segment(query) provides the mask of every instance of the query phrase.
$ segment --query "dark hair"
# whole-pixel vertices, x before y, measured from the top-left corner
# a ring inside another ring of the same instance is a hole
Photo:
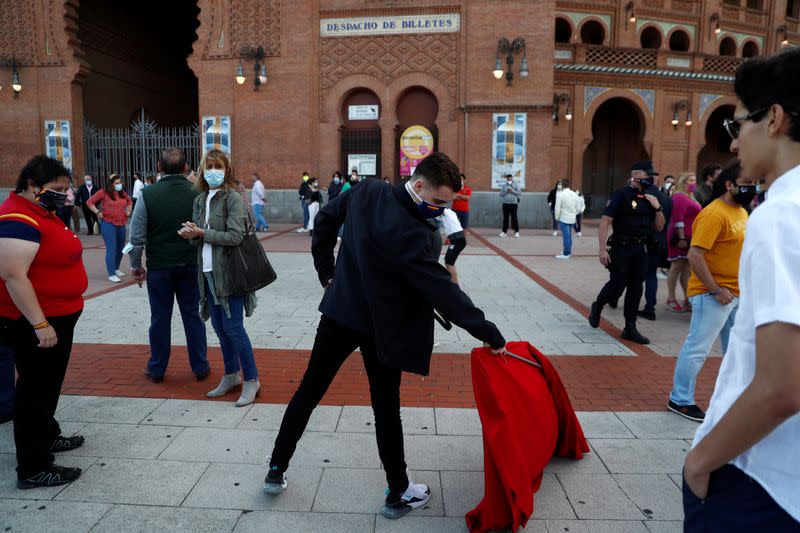
[[[451,188],[455,192],[459,192],[462,187],[460,176],[460,172],[456,164],[445,154],[441,152],[434,152],[423,160],[415,169],[413,178],[416,178],[418,174],[430,184],[437,188],[444,186]]]
[[[142,178],[141,174],[137,172],[133,174],[133,179],[142,179]]]
[[[71,178],[71,172],[59,161],[43,155],[37,155],[28,161],[21,171],[17,180],[15,188],[15,193],[21,193],[26,191],[29,182],[40,188],[46,184],[54,181],[61,176]]]
[[[121,176],[115,173],[111,173],[106,181],[104,188],[105,191],[108,196],[115,200],[117,199],[117,193],[114,187],[114,182],[117,180],[123,181]],[[119,194],[120,198],[125,198],[126,194],[123,189]]]
[[[256,172],[253,172],[252,176],[259,180],[261,179],[260,174]]]
[[[709,163],[702,168],[701,175],[701,179],[704,183],[709,177],[713,177],[716,172],[722,168],[722,166],[716,163]]]
[[[465,174],[461,173],[460,173],[459,177],[463,180],[466,180],[466,178]]]
[[[790,117],[791,125],[789,131],[789,137],[796,142],[800,142],[800,82],[800,48],[790,48],[775,56],[751,58],[743,63],[737,71],[734,84],[734,89],[738,98],[750,113],[765,110],[752,118],[753,122],[759,122],[766,114],[767,108],[775,104],[781,105],[786,113],[793,113]]]
[[[735,184],[741,173],[741,164],[738,159],[734,159],[725,166],[719,176],[715,180],[712,186],[712,200],[716,199],[722,196],[727,192],[726,183],[729,181]]]
[[[176,147],[165,148],[161,153],[159,161],[160,169],[164,175],[182,174],[186,164],[186,157],[183,151]]]
[[[150,183],[152,184],[156,183],[156,179],[155,175],[149,175],[151,176],[147,176],[145,180],[146,183]]]

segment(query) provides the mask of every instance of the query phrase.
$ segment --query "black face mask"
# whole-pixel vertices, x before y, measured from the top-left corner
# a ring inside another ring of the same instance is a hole
[[[67,199],[67,194],[57,192],[44,188],[34,197],[40,206],[48,211],[54,212],[65,206]]]
[[[753,200],[757,193],[756,186],[754,185],[744,185],[742,186],[738,186],[738,192],[734,194],[732,190],[731,192],[734,200],[739,204],[744,207],[748,206]]]
[[[639,182],[645,190],[646,189],[650,187],[654,184],[654,178],[651,176],[647,176],[649,177],[641,178]]]

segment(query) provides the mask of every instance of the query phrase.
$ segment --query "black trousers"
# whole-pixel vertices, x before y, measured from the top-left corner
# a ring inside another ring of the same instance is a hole
[[[87,226],[87,234],[92,236],[93,232],[93,225],[97,222],[97,218],[93,211],[91,211],[85,204],[81,206]]]
[[[375,426],[379,456],[385,470],[390,491],[403,493],[409,484],[404,456],[402,424],[400,414],[400,395],[401,371],[387,366],[377,359],[374,339],[340,325],[323,315],[320,322],[308,366],[302,381],[286,409],[270,460],[270,465],[286,470],[314,409],[319,403],[344,362],[356,348],[360,347],[369,383],[372,406],[375,418]]]
[[[502,204],[503,214],[503,219],[502,230],[505,234],[509,227],[509,217],[511,221],[511,226],[514,231],[517,232],[519,231],[519,227],[517,215],[518,208],[518,204]]]
[[[16,448],[18,479],[25,479],[32,476],[49,464],[52,459],[48,449],[53,440],[60,435],[60,428],[54,416],[71,352],[74,329],[81,312],[69,315],[47,318],[58,336],[57,344],[51,348],[43,349],[38,347],[38,339],[32,327],[24,317],[17,320],[0,318],[0,342],[10,347],[14,354],[17,372],[16,395],[14,410],[14,436]]]
[[[611,258],[610,279],[601,290],[597,298],[597,302],[601,309],[607,304],[618,300],[625,291],[624,316],[627,323],[635,323],[643,291],[643,285],[648,267],[649,258],[645,245],[620,246],[614,246],[610,253]]]
[[[60,208],[57,212],[57,216],[61,219],[65,226],[69,228],[71,225],[74,206],[65,206]]]

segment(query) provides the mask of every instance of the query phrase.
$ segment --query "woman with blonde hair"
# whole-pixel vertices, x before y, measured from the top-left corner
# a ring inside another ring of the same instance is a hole
[[[217,388],[207,393],[208,397],[220,397],[242,385],[241,395],[235,405],[240,407],[251,404],[260,393],[260,385],[251,342],[243,324],[244,316],[251,316],[256,304],[255,293],[231,294],[229,277],[225,275],[227,269],[228,255],[225,250],[239,245],[244,238],[249,221],[249,216],[232,171],[228,156],[220,150],[211,150],[205,155],[197,172],[195,187],[200,193],[195,200],[193,221],[184,222],[180,235],[198,245],[198,279],[200,290],[201,317],[205,320],[210,318],[213,327],[219,338],[226,373]]]
[[[676,312],[691,311],[691,305],[688,300],[688,283],[691,272],[688,260],[688,252],[691,241],[692,226],[696,217],[701,210],[700,204],[694,199],[693,194],[698,186],[695,174],[691,172],[684,172],[679,176],[670,190],[672,194],[673,208],[667,231],[668,253],[668,259],[671,265],[668,276],[668,298],[666,303],[668,308]],[[676,294],[676,287],[679,280],[684,294],[684,300],[682,304],[677,301]]]

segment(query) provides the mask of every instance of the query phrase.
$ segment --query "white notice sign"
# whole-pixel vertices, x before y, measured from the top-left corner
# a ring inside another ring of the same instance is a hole
[[[458,32],[460,28],[460,15],[456,13],[445,13],[441,14],[408,15],[392,16],[370,16],[346,18],[329,18],[320,20],[320,37],[336,37],[382,35],[445,33]]]
[[[377,168],[377,154],[348,154],[348,173],[355,168],[360,176],[376,176]]]
[[[376,103],[375,105],[352,105],[348,106],[348,120],[377,120],[379,117],[379,107]]]

